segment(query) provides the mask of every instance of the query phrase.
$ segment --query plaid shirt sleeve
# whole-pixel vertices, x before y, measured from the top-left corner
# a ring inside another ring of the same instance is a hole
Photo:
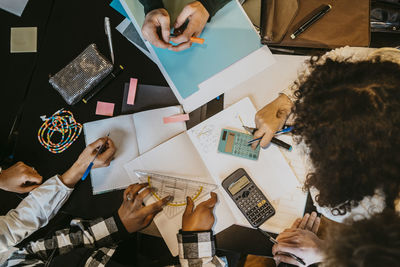
[[[41,266],[51,261],[53,257],[59,255],[67,253],[76,248],[86,247],[95,249],[93,253],[87,260],[85,266],[104,266],[111,258],[119,242],[129,235],[129,234],[123,226],[117,214],[106,219],[100,218],[92,221],[88,221],[77,219],[71,220],[71,227],[63,230],[56,231],[54,235],[49,238],[41,239],[37,241],[30,242],[27,246],[13,253],[7,261],[1,266]]]
[[[215,254],[215,240],[212,231],[194,232],[185,232],[181,230],[177,235],[178,240],[180,265],[183,267],[199,267],[203,266],[212,267],[222,267],[226,266],[225,262],[219,258]]]

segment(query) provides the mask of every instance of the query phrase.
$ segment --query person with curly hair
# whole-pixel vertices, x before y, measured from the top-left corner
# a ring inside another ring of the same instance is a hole
[[[311,164],[303,187],[310,192],[317,210],[329,219],[339,222],[352,215],[357,214],[366,217],[382,211],[385,207],[394,208],[400,192],[400,70],[400,51],[393,48],[374,49],[345,47],[331,51],[319,58],[311,58],[307,68],[292,87],[285,90],[272,102],[257,112],[255,120],[258,130],[255,134],[255,138],[263,137],[260,144],[263,148],[268,145],[274,133],[282,127],[290,114],[294,115],[294,134],[298,142],[305,146],[307,155]]]

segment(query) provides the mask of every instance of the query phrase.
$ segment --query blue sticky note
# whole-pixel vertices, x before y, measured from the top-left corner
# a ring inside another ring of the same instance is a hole
[[[124,16],[124,17],[128,18],[128,16],[122,5],[119,0],[113,0],[110,4],[110,6]]]

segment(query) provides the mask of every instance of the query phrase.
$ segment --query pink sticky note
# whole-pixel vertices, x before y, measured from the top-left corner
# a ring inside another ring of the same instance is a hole
[[[136,94],[137,84],[138,80],[134,78],[132,78],[130,79],[129,92],[128,90],[127,104],[132,105],[134,105],[135,96]]]
[[[163,120],[164,124],[171,123],[173,123],[185,121],[189,120],[189,114],[178,114],[180,115],[175,115],[167,117],[164,117]]]
[[[104,102],[98,101],[97,104],[96,111],[96,115],[113,116],[114,108],[115,104],[113,103]]]

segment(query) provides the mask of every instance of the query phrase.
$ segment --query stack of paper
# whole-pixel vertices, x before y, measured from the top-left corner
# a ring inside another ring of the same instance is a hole
[[[231,199],[221,186],[221,182],[230,174],[239,168],[244,168],[253,180],[268,198],[276,210],[276,214],[260,227],[268,231],[278,233],[292,224],[295,219],[302,216],[306,201],[306,195],[302,191],[299,183],[280,152],[275,146],[260,152],[259,160],[253,161],[224,154],[217,151],[219,137],[222,128],[226,128],[241,131],[242,125],[240,117],[247,126],[255,125],[253,120],[256,110],[248,97],[242,100],[189,130],[162,144],[124,165],[127,172],[131,179],[130,183],[139,182],[134,170],[142,170],[172,176],[191,179],[195,178],[199,182],[211,183],[218,185],[217,192],[219,199],[215,209],[216,222],[213,229],[216,234],[235,223],[249,227],[250,225]],[[178,250],[176,234],[181,227],[182,216],[178,215],[172,219],[161,212],[154,219],[157,226],[172,254],[177,256]],[[150,197],[145,204],[148,204],[156,200]]]
[[[117,150],[113,160],[108,168],[93,169],[91,172],[92,185],[94,194],[98,194],[110,191],[124,188],[131,184],[131,181],[124,170],[123,165],[129,161],[148,151],[180,133],[186,130],[186,124],[183,122],[164,124],[163,119],[164,117],[181,114],[182,110],[181,106],[170,107],[146,111],[129,115],[124,115],[112,118],[86,123],[84,125],[85,140],[86,144],[90,144],[99,138],[104,137],[109,133],[112,140],[113,140]]]
[[[128,20],[123,21],[117,28],[122,33],[139,49],[157,64],[174,93],[186,112],[190,112],[260,72],[275,62],[272,55],[267,47],[261,45],[259,36],[238,1],[231,1],[216,13],[204,29],[200,37],[205,39],[204,45],[196,44],[184,51],[176,52],[155,47],[141,37],[141,30],[144,20],[144,14],[143,7],[138,0],[120,0],[120,4],[113,0],[112,6],[121,13],[128,16]],[[174,18],[183,7],[177,5],[175,1],[164,1],[171,18]]]

